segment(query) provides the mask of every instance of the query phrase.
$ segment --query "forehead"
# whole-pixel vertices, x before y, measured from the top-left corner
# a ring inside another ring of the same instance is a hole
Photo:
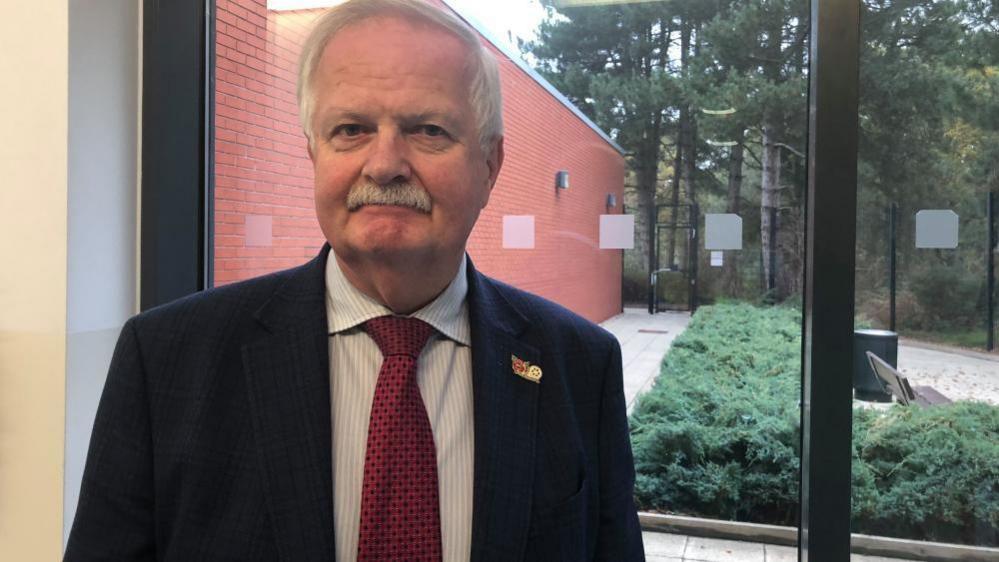
[[[340,30],[325,46],[316,69],[316,77],[321,86],[332,87],[339,83],[360,80],[386,82],[386,87],[403,85],[408,81],[447,83],[453,86],[467,86],[470,77],[469,50],[462,41],[441,27],[420,21],[410,21],[397,16],[375,16],[350,25]]]

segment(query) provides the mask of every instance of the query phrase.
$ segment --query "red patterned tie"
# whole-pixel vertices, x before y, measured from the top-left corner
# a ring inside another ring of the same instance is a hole
[[[401,561],[440,562],[442,555],[441,544],[436,453],[430,422],[417,384],[417,357],[435,329],[421,320],[394,316],[383,316],[366,322],[362,327],[377,344],[384,357],[377,381],[369,423],[363,484],[357,561]]]

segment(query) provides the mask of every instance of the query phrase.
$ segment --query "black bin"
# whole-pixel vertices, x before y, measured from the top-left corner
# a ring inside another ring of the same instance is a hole
[[[855,331],[854,348],[853,384],[856,399],[877,402],[889,402],[893,399],[891,393],[886,391],[884,387],[869,365],[866,352],[870,351],[897,369],[898,336],[896,332],[886,330],[864,329]]]

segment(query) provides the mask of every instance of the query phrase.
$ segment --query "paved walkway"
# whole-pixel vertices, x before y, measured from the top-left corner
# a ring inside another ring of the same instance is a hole
[[[643,537],[647,562],[798,562],[797,549],[793,547],[730,540],[714,539],[645,531]],[[902,562],[906,559],[851,554],[850,562]]]
[[[930,386],[952,400],[977,400],[999,405],[999,356],[978,352],[947,348],[903,339],[900,343],[898,353],[898,370],[907,377],[912,385],[925,385]]]
[[[662,359],[675,337],[685,329],[690,319],[690,314],[685,312],[667,312],[650,315],[645,308],[626,308],[623,313],[602,323],[600,325],[615,335],[621,345],[624,374],[624,391],[629,415],[632,410],[637,396],[651,387],[655,377],[659,372]]]

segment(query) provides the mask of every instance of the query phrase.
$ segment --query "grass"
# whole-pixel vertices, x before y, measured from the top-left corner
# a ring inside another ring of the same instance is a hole
[[[916,331],[906,330],[900,331],[900,336],[910,339],[976,350],[986,350],[987,338],[986,330],[982,329],[966,329],[964,330],[950,330]]]

